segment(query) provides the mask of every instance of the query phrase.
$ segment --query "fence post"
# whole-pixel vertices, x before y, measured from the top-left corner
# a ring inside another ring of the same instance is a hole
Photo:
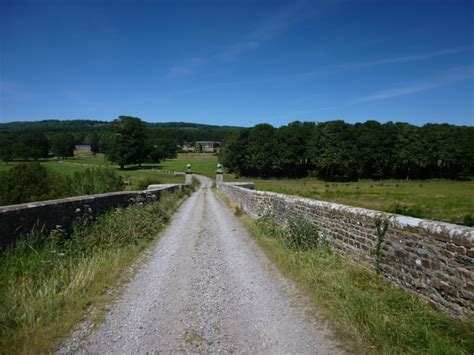
[[[191,164],[187,164],[187,168],[185,178],[185,185],[192,185],[193,181],[193,174],[191,168]]]
[[[223,173],[221,164],[219,164],[217,165],[216,176],[216,184],[218,188],[219,186],[219,185],[223,183]]]

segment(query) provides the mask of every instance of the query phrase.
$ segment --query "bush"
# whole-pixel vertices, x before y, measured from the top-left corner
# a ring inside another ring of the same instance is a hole
[[[156,184],[162,184],[162,182],[157,179],[149,178],[144,179],[146,180],[140,180],[137,185],[137,190],[145,190],[147,189],[149,185]]]
[[[474,226],[474,219],[470,214],[466,214],[463,219],[463,224],[467,226]]]
[[[125,184],[122,176],[116,173],[113,169],[105,168],[89,168],[82,172],[75,173],[72,177],[59,174],[54,172],[37,162],[21,164],[15,165],[12,169],[0,174],[0,205],[6,205],[47,200],[79,195],[85,195],[124,190]]]
[[[124,190],[125,184],[123,177],[110,168],[89,168],[81,172],[77,172],[72,176],[71,189],[70,195],[86,195]]]
[[[15,165],[14,167],[0,175],[0,205],[6,205],[59,198],[66,195],[70,185],[65,177],[53,172],[36,162]]]

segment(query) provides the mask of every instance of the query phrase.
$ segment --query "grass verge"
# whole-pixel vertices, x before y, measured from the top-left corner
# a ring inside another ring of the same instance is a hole
[[[40,353],[52,351],[62,338],[68,335],[77,323],[83,319],[87,308],[107,303],[112,297],[110,290],[130,277],[133,263],[144,249],[150,246],[185,196],[192,190],[188,187],[184,192],[163,194],[159,201],[144,205],[135,205],[122,209],[118,209],[98,217],[96,221],[76,228],[69,237],[59,229],[54,231],[48,236],[36,234],[30,235],[20,240],[0,257],[0,353]]]
[[[404,290],[392,287],[389,283],[362,265],[355,264],[331,253],[327,247],[309,248],[295,248],[293,243],[288,243],[295,233],[284,229],[268,218],[254,220],[237,209],[237,213],[252,235],[268,256],[285,275],[294,280],[304,293],[308,294],[315,306],[331,323],[341,339],[345,339],[346,346],[355,353],[403,354],[408,353],[439,354],[472,354],[474,350],[474,318],[454,318],[435,311]],[[297,234],[304,229],[298,229]]]

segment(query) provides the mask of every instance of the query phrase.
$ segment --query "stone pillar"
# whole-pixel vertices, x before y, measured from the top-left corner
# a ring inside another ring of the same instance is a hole
[[[216,182],[217,188],[222,182],[223,184],[223,173],[221,164],[219,164],[217,165],[216,176]]]
[[[187,164],[187,168],[185,178],[185,185],[192,185],[193,181],[193,174],[191,168],[191,164]]]

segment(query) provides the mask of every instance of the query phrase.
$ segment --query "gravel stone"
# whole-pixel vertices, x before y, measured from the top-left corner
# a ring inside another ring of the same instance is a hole
[[[212,180],[198,175],[202,187],[186,200],[177,211],[165,233],[148,260],[139,270],[124,292],[111,307],[104,322],[87,337],[74,335],[59,352],[64,353],[98,353],[102,354],[147,353],[261,353],[338,354],[344,352],[323,319],[315,315],[308,302],[298,292],[293,283],[281,275],[256,245],[240,222],[216,196],[211,189]]]

